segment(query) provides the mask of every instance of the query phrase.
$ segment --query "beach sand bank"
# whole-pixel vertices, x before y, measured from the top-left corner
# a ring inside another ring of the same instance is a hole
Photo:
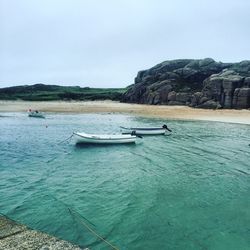
[[[18,101],[0,101],[0,112],[25,112],[29,109],[36,109],[43,112],[83,113],[121,113],[158,118],[171,119],[194,120],[201,120],[226,122],[246,124],[250,124],[250,110],[226,110],[222,109],[218,110],[212,110],[191,108],[186,106],[170,106],[130,104],[111,101],[90,101],[86,102],[76,101],[52,101],[40,102]]]

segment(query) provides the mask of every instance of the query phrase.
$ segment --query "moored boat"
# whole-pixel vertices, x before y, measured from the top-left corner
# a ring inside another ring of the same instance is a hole
[[[45,118],[45,116],[40,112],[36,110],[35,111],[29,110],[28,115],[29,117],[40,118]]]
[[[120,144],[131,143],[135,143],[136,139],[136,135],[126,134],[128,135],[112,134],[89,134],[82,132],[74,132],[73,134],[75,135],[76,141],[77,144],[82,143],[86,143],[105,144]]]
[[[134,131],[136,135],[162,135],[166,133],[166,131],[172,132],[172,130],[167,127],[168,126],[164,124],[162,127],[136,127],[132,128],[122,127],[121,125],[121,128],[129,132],[130,133]]]

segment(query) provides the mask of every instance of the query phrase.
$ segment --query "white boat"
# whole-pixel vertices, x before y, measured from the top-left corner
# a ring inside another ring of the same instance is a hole
[[[41,112],[37,111],[29,111],[28,116],[30,117],[41,118],[45,118],[45,117]]]
[[[81,132],[74,132],[73,134],[75,135],[77,144],[82,143],[86,143],[105,144],[118,144],[131,143],[135,143],[136,139],[136,135],[133,135],[129,134],[125,135],[121,134],[122,135],[102,134],[89,134]]]
[[[121,127],[123,129],[129,132],[130,133],[134,132],[136,135],[162,135],[166,133],[166,131],[172,132],[172,130],[167,127],[168,126],[164,124],[162,127],[142,127],[144,128],[137,127],[133,128]]]

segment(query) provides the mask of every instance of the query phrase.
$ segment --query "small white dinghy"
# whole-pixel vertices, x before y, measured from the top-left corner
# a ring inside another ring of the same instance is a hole
[[[73,134],[75,135],[76,139],[76,144],[85,143],[105,144],[120,144],[131,143],[135,143],[136,139],[136,135],[126,134],[128,135],[122,135],[115,134],[117,135],[107,134],[89,134],[81,132],[74,132]]]
[[[131,133],[133,131],[135,131],[135,134],[138,135],[162,135],[166,133],[166,131],[172,132],[172,130],[167,127],[168,126],[164,124],[162,127],[153,127],[145,128],[147,127],[141,128],[143,127],[139,128],[140,127],[135,128],[131,128],[121,127],[122,129],[126,130]]]
[[[40,112],[36,110],[36,111],[29,110],[28,115],[29,117],[40,118],[45,118],[45,116]]]

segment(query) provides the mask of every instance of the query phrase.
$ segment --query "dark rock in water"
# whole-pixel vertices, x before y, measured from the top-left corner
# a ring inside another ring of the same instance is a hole
[[[181,105],[188,105],[192,107],[211,108],[250,108],[249,94],[250,82],[250,61],[243,61],[239,63],[227,63],[217,62],[210,58],[199,60],[189,59],[166,61],[155,66],[147,70],[139,71],[135,79],[135,84],[131,85],[127,91],[122,97],[123,102],[154,104]]]

